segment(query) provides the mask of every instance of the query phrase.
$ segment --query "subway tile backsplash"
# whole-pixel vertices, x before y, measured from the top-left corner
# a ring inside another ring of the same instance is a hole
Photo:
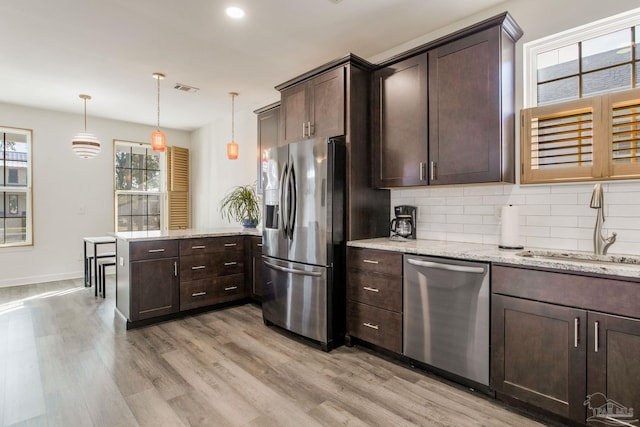
[[[589,207],[594,183],[523,186],[510,184],[462,187],[400,189],[391,191],[391,217],[393,217],[393,206],[406,204],[418,206],[417,221],[417,238],[492,244],[498,245],[500,239],[500,215],[502,206],[511,204],[520,206],[520,242],[527,247],[591,251],[596,212]],[[602,233],[607,237],[613,232],[617,232],[617,241],[609,249],[610,254],[629,254],[640,255],[640,182],[610,182],[603,184],[605,207],[605,221]]]

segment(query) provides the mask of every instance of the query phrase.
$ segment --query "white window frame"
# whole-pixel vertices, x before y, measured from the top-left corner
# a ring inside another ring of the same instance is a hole
[[[538,54],[563,47],[572,44],[634,26],[640,24],[640,7],[626,12],[609,17],[562,32],[523,44],[523,86],[524,90],[523,99],[523,104],[524,108],[537,107],[537,58]]]
[[[5,126],[0,126],[0,133],[18,133],[26,135],[27,139],[27,186],[0,186],[0,193],[8,192],[15,193],[24,193],[26,200],[26,231],[25,240],[20,242],[4,243],[0,243],[0,248],[4,248],[24,246],[33,246],[33,206],[32,197],[33,191],[32,186],[33,176],[32,167],[33,137],[33,131],[30,129],[16,128]],[[5,173],[3,168],[2,173]]]
[[[113,140],[113,174],[114,196],[114,230],[118,233],[118,195],[124,194],[131,195],[160,195],[160,230],[166,230],[168,222],[167,219],[167,199],[166,176],[166,152],[159,152],[160,172],[160,191],[116,190],[115,185],[115,168],[116,170],[115,157],[117,152],[118,146],[137,147],[143,147],[151,150],[151,144],[121,140]]]

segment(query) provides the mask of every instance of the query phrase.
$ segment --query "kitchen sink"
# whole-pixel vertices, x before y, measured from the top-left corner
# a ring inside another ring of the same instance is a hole
[[[515,254],[518,256],[529,258],[539,258],[555,260],[562,260],[578,262],[595,263],[620,264],[633,265],[640,265],[640,257],[623,255],[598,255],[582,252],[560,251],[530,250],[519,252]]]

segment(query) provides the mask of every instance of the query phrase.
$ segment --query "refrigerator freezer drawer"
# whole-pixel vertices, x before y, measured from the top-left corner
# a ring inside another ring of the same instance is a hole
[[[263,282],[265,286],[262,306],[264,319],[287,330],[317,341],[323,344],[327,344],[329,339],[328,322],[328,281],[331,277],[331,268],[314,266],[264,257]]]

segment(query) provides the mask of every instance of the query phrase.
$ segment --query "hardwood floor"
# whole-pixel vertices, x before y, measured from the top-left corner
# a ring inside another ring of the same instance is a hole
[[[127,332],[114,317],[114,284],[112,276],[108,281],[108,299],[94,298],[93,288],[83,288],[81,279],[0,289],[0,426],[399,426],[534,426],[540,424],[505,409],[497,403],[386,360],[357,347],[341,347],[329,353],[307,346],[263,325],[260,308],[251,304],[214,311]]]

